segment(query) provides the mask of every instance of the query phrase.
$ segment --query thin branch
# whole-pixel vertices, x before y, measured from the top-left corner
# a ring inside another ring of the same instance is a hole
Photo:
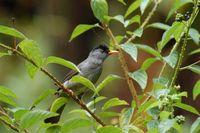
[[[193,65],[195,65],[199,63],[200,63],[200,60],[197,61],[191,64],[184,67],[182,67],[179,69],[180,71],[184,70]]]
[[[138,108],[139,102],[137,95],[137,93],[134,85],[131,78],[129,77],[128,72],[129,74],[128,66],[126,62],[125,57],[124,57],[122,49],[118,47],[120,46],[119,45],[114,36],[112,32],[108,26],[107,25],[103,25],[105,30],[107,34],[114,44],[114,46],[118,49],[119,49],[119,52],[118,57],[121,64],[122,68],[123,69],[126,80],[129,87],[129,89],[134,100],[135,100],[136,104],[136,109]]]
[[[144,29],[142,28],[146,28],[145,27],[148,23],[156,11],[158,7],[159,3],[163,0],[154,0],[155,4],[151,11],[150,11],[148,15],[144,21],[139,28]],[[132,41],[136,38],[136,35],[134,34],[125,42],[128,43]]]
[[[56,85],[60,88],[69,96],[78,104],[92,116],[97,122],[103,126],[107,125],[97,116],[88,108],[84,102],[77,97],[73,91],[64,87],[62,83],[58,80],[57,80],[55,76],[54,76],[49,72],[45,69],[41,67],[40,70],[52,80],[56,83]],[[30,59],[22,53],[19,51],[10,47],[0,43],[0,46],[8,50],[11,50],[17,52],[15,53],[31,63],[35,66],[39,68],[36,63],[32,60]]]

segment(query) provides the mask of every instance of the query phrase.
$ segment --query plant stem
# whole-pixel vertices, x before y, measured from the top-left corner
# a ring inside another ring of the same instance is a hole
[[[194,0],[194,6],[193,13],[192,11],[191,17],[188,21],[186,27],[185,34],[182,47],[181,48],[180,56],[179,56],[177,64],[175,68],[175,71],[170,84],[170,88],[174,86],[176,80],[179,72],[179,70],[182,64],[186,48],[187,44],[187,41],[189,40],[187,40],[189,32],[190,29],[192,24],[194,21],[196,17],[199,12],[199,9],[197,5],[197,1],[195,2]]]
[[[178,70],[181,70],[179,71],[187,69],[189,66],[195,65],[199,63],[200,63],[200,60],[197,61],[187,66],[183,67],[182,67]]]
[[[49,72],[45,69],[41,67],[40,70],[41,71],[46,75],[52,80],[56,83],[56,85],[60,88],[69,96],[78,104],[92,116],[97,122],[103,126],[107,125],[98,117],[88,108],[84,102],[77,97],[73,91],[64,87],[62,83],[58,80],[57,80],[55,76],[54,76]],[[22,53],[19,51],[10,47],[0,43],[0,46],[8,50],[15,51],[15,53],[31,63],[35,66],[39,68],[36,63],[32,60],[30,59]]]
[[[128,72],[129,74],[128,66],[125,59],[123,52],[121,48],[119,48],[119,45],[114,36],[112,32],[108,26],[104,24],[103,25],[105,30],[107,34],[114,44],[114,45],[119,51],[118,57],[122,67],[127,83],[129,87],[129,89],[133,98],[135,101],[136,105],[136,109],[138,108],[139,102],[137,95],[137,93],[134,85],[131,78],[129,77]]]

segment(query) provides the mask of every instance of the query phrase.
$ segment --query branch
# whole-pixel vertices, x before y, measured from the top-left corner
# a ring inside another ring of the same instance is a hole
[[[109,37],[112,41],[113,42],[115,47],[118,49],[119,49],[119,55],[118,57],[121,64],[122,68],[123,69],[126,80],[129,87],[129,89],[134,100],[135,100],[136,104],[136,108],[138,108],[139,102],[138,98],[137,97],[137,93],[134,85],[131,78],[129,77],[128,72],[129,74],[128,66],[126,62],[125,58],[123,54],[123,52],[121,48],[119,48],[119,45],[114,36],[112,32],[108,26],[104,24],[103,23],[104,29]]]
[[[144,21],[139,28],[143,29],[148,23],[156,11],[158,7],[159,3],[163,0],[154,0],[155,4],[151,11],[150,11],[148,15]],[[136,38],[136,35],[133,34],[126,42],[127,43],[131,42],[132,41]]]
[[[60,88],[69,96],[78,104],[92,116],[97,122],[103,126],[107,125],[97,116],[88,108],[84,102],[77,97],[73,91],[64,87],[62,83],[58,80],[57,80],[55,76],[54,76],[49,72],[45,69],[41,67],[40,70],[41,71],[46,75],[52,80],[56,83],[56,85]],[[0,46],[8,50],[14,51],[15,53],[23,58],[34,65],[34,66],[39,68],[35,62],[29,58],[19,51],[10,47],[0,43]]]
[[[187,23],[186,27],[184,31],[185,35],[184,33],[184,39],[183,44],[181,48],[180,56],[179,56],[177,64],[175,68],[175,71],[170,84],[170,87],[173,87],[177,78],[180,68],[182,64],[186,48],[188,39],[187,40],[189,32],[189,31],[191,27],[191,26],[199,12],[199,8],[197,2],[197,1],[198,0],[194,1],[194,6],[193,11],[190,18]]]

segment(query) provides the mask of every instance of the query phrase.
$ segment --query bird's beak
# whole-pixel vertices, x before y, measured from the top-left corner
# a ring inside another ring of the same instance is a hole
[[[112,54],[116,54],[120,51],[114,50],[110,50],[108,54],[110,55]]]

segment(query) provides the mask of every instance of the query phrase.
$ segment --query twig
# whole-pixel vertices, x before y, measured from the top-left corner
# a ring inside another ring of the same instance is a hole
[[[200,60],[197,61],[191,64],[184,67],[182,67],[178,70],[181,70],[179,71],[187,69],[189,66],[195,65],[199,63],[200,63]]]
[[[129,87],[130,92],[136,103],[136,109],[138,108],[139,102],[138,98],[137,97],[137,93],[134,85],[131,78],[129,77],[128,72],[129,74],[128,66],[126,62],[125,57],[124,57],[122,49],[118,47],[120,46],[119,45],[114,36],[112,32],[108,26],[106,25],[104,25],[104,28],[107,34],[114,44],[114,46],[118,49],[119,49],[119,52],[118,57],[121,64],[122,68],[123,69],[126,80]]]
[[[56,85],[60,88],[69,96],[78,104],[92,116],[97,122],[103,126],[107,125],[98,117],[88,108],[84,102],[77,97],[73,91],[64,87],[62,83],[58,80],[57,80],[55,76],[54,76],[49,72],[45,69],[41,67],[40,70],[52,80],[56,83]],[[39,68],[35,62],[29,58],[19,51],[10,47],[0,43],[0,46],[6,49],[11,50],[17,52],[15,53],[31,63],[35,66]]]

